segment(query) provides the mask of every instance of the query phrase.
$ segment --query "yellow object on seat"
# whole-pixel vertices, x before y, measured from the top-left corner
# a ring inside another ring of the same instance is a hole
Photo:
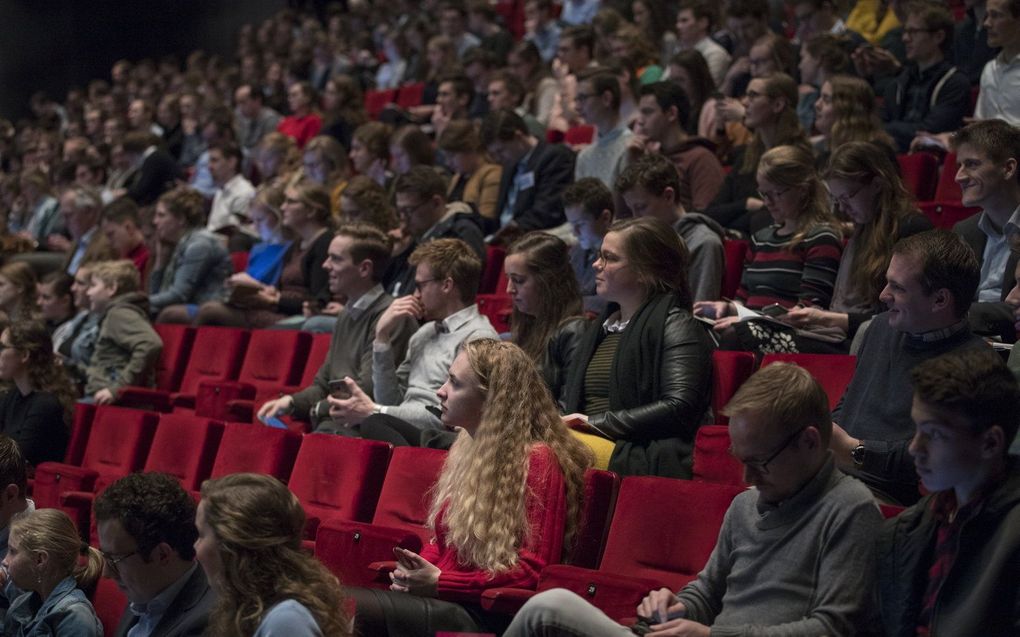
[[[595,462],[593,466],[594,469],[608,470],[609,462],[615,446],[615,442],[599,436],[580,432],[576,430],[570,430],[572,434],[591,449],[595,456]]]

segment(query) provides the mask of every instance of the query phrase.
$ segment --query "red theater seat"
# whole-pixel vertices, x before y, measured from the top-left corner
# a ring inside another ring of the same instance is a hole
[[[618,475],[609,471],[594,469],[589,469],[585,472],[584,497],[580,520],[570,563],[579,567],[594,568],[598,565],[619,489],[620,479]]]
[[[128,601],[126,597],[112,578],[101,577],[97,583],[92,599],[92,604],[103,627],[103,634],[108,635],[115,635],[122,616],[127,609]]]
[[[202,482],[210,476],[224,430],[224,424],[210,419],[182,414],[162,414],[143,471],[167,473],[178,479],[184,489],[190,491],[198,490]]]
[[[745,486],[743,479],[743,466],[730,452],[730,439],[728,427],[718,425],[700,426],[696,435],[693,456],[693,479],[701,481],[738,486]]]
[[[723,243],[724,251],[724,270],[721,288],[721,296],[733,299],[739,286],[749,245],[749,241],[725,239]]]
[[[761,368],[776,362],[793,363],[807,370],[824,388],[829,398],[830,409],[834,409],[841,399],[853,377],[856,367],[856,357],[851,355],[805,354],[774,354],[765,354],[761,362]]]
[[[907,154],[901,154],[897,156],[901,171],[904,184],[918,201],[927,201],[933,198],[938,181],[938,163],[935,157],[929,153],[922,152]]]
[[[226,423],[210,476],[214,478],[240,472],[251,472],[271,475],[285,482],[288,480],[301,442],[301,435],[291,431],[258,425]]]
[[[743,383],[751,376],[755,368],[755,356],[750,352],[728,351],[718,350],[713,352],[713,370],[712,407],[716,422],[721,424],[728,422],[728,418],[722,415],[721,411]]]

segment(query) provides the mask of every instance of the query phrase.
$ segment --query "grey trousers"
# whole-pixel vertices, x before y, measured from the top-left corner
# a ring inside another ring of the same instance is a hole
[[[507,637],[633,637],[634,633],[628,628],[612,620],[601,611],[574,593],[563,589],[553,589],[535,595],[523,606],[502,636]]]

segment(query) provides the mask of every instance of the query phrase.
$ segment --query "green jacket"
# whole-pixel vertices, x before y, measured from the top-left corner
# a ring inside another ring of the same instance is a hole
[[[86,372],[85,396],[92,396],[98,391],[105,388],[116,394],[119,388],[126,385],[151,386],[157,361],[161,353],[163,345],[162,341],[151,325],[148,316],[148,301],[146,296],[138,291],[115,296],[101,318],[99,333],[91,360]]]

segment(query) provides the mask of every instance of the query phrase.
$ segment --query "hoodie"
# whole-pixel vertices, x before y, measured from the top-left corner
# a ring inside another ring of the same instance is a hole
[[[715,301],[720,299],[722,278],[724,271],[724,259],[723,242],[724,230],[721,225],[708,216],[698,213],[687,212],[675,222],[674,228],[684,241],[689,251],[689,261],[688,278],[693,301]]]
[[[91,360],[86,372],[85,396],[91,396],[103,388],[108,389],[115,394],[120,387],[128,385],[151,386],[157,361],[163,348],[162,340],[154,330],[148,319],[149,306],[147,296],[140,292],[130,292],[114,297],[104,312],[100,321],[99,333]]]

